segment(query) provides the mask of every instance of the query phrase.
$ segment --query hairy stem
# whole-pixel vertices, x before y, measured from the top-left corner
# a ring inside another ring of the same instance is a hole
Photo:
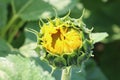
[[[71,67],[67,67],[63,69],[62,72],[61,80],[71,80]]]

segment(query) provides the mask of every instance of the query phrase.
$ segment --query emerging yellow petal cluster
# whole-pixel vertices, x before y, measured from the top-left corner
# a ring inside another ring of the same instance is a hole
[[[66,54],[70,54],[75,50],[82,47],[82,38],[81,31],[79,31],[75,29],[72,27],[70,27],[70,25],[61,21],[60,19],[56,19],[54,23],[52,22],[47,23],[49,24],[44,24],[41,29],[41,33],[43,34],[41,41],[42,39],[42,46],[48,51],[54,55],[54,54],[61,55]]]

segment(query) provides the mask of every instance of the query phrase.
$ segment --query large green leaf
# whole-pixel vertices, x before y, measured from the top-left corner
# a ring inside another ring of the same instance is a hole
[[[56,80],[52,77],[51,77],[47,71],[43,71],[42,67],[39,66],[39,67],[35,65],[34,61],[32,61],[28,58],[25,58],[19,55],[10,55],[5,58],[6,57],[0,57],[0,80]]]
[[[37,20],[41,18],[44,18],[49,17],[55,15],[54,9],[52,8],[56,8],[56,9],[58,12],[58,14],[63,14],[70,9],[74,7],[77,1],[78,0],[48,0],[50,1],[46,0],[34,0],[36,1],[32,0],[14,0],[14,7],[16,14],[22,18],[22,19],[27,20]]]
[[[72,73],[71,76],[72,74],[71,79],[74,80],[72,79],[79,80],[107,80],[106,76],[105,76],[101,70],[96,64],[94,60],[91,59],[87,60],[83,65],[82,63],[81,67],[78,68],[74,67],[72,69]]]
[[[34,49],[37,47],[37,43],[31,42],[31,43],[24,45],[19,49],[22,55],[24,55],[26,57],[38,57],[38,56]]]
[[[9,44],[8,43],[7,44],[5,40],[4,42],[4,40],[0,38],[0,56],[5,56],[9,54],[10,52],[11,54],[11,48]]]
[[[4,27],[6,25],[7,19],[7,4],[1,1],[0,2],[0,29]]]
[[[86,77],[87,75],[86,80],[108,80],[101,70],[96,64],[94,60],[91,59],[87,61],[86,64],[85,68],[86,72]]]
[[[8,3],[12,0],[0,0],[1,3]]]
[[[78,80],[86,80],[86,72],[84,68],[85,68],[85,67],[84,63],[81,67],[80,69],[80,67],[76,68],[77,67],[73,68],[75,67],[72,68],[71,80],[75,80],[73,79]]]

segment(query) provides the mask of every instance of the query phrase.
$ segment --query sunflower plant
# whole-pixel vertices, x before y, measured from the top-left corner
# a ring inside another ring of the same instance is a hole
[[[41,59],[45,61],[51,66],[53,70],[57,68],[58,68],[62,69],[62,73],[61,80],[70,80],[71,66],[75,66],[77,67],[82,65],[82,63],[83,63],[92,56],[92,51],[94,43],[95,43],[103,39],[107,36],[108,36],[107,33],[92,33],[93,27],[92,29],[88,29],[82,19],[84,14],[84,10],[83,13],[81,17],[77,19],[73,18],[72,18],[68,15],[71,13],[69,13],[65,16],[61,18],[57,17],[54,18],[56,19],[51,20],[50,18],[46,19],[49,21],[46,23],[42,20],[41,21],[42,24],[40,24],[40,31],[38,32],[36,32],[37,38],[37,46],[36,50],[38,54],[39,54]],[[102,36],[101,35],[103,36],[98,39],[97,38],[98,36]]]

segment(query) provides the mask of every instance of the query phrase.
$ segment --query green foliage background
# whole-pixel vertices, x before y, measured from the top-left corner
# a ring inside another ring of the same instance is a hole
[[[55,8],[58,16],[63,16],[67,14],[70,8],[71,12],[70,16],[74,18],[78,18],[82,15],[82,11],[85,7],[86,10],[84,18],[84,22],[86,23],[88,28],[90,28],[94,27],[94,32],[106,32],[110,35],[103,41],[95,44],[94,53],[95,56],[86,62],[79,68],[72,68],[72,80],[119,80],[120,78],[120,61],[120,28],[120,9],[119,11],[120,4],[120,0],[0,0],[0,80],[60,80],[61,72],[62,71],[58,69],[53,73],[52,77],[50,73],[51,69],[46,63],[40,60],[34,49],[36,46],[36,37],[35,35],[31,33],[26,31],[27,28],[31,28],[36,30],[39,31],[39,27],[38,23],[40,18],[44,19],[44,21],[46,21],[45,19],[49,17],[54,18],[56,15],[54,9]],[[96,41],[103,36],[101,33],[96,39]]]

